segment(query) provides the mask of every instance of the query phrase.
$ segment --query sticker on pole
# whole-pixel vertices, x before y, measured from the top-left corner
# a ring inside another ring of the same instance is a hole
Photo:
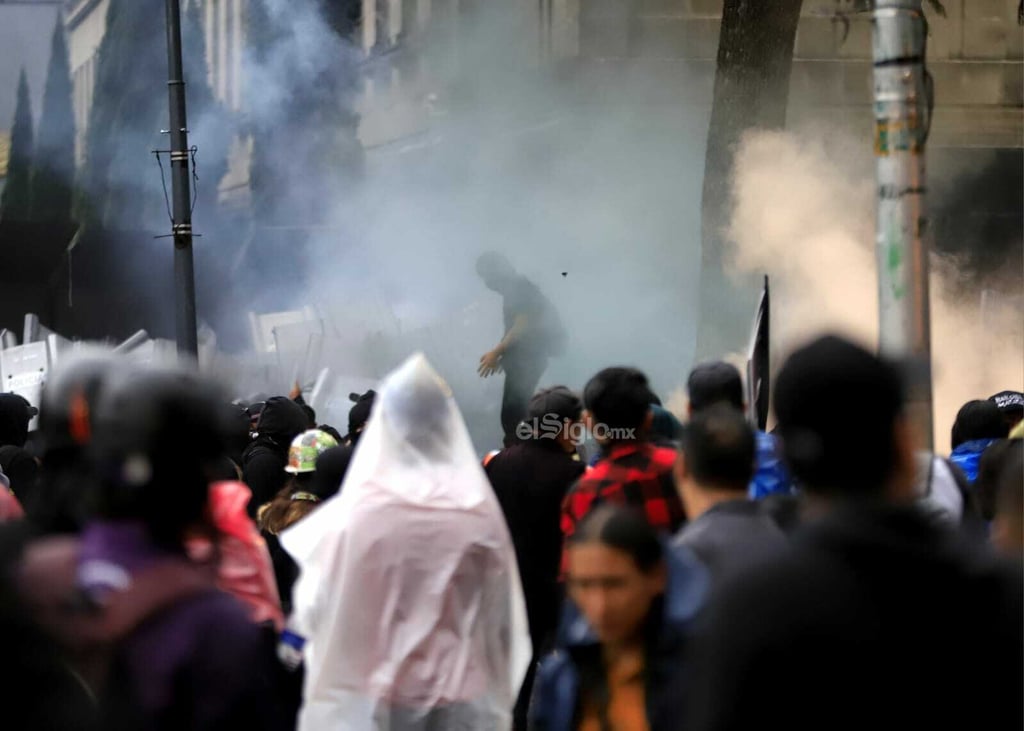
[[[880,157],[886,157],[893,153],[908,152],[918,155],[921,151],[920,137],[916,120],[877,118],[875,126],[875,156]]]

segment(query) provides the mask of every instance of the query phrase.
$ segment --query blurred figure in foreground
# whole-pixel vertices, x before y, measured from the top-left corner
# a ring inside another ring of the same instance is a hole
[[[78,533],[84,526],[94,508],[95,481],[89,452],[95,435],[95,417],[102,398],[111,383],[116,383],[127,370],[123,358],[110,351],[88,348],[69,357],[51,374],[43,392],[39,428],[43,452],[43,465],[34,498],[25,506],[31,523],[43,533]]]
[[[212,536],[195,535],[186,543],[190,556],[199,561],[217,561],[218,587],[234,596],[247,607],[251,621],[279,633],[284,627],[284,617],[273,565],[267,544],[246,511],[252,494],[245,484],[237,481],[217,481],[210,484],[207,517],[214,532]]]
[[[1022,721],[1022,587],[1020,566],[1008,567],[964,547],[956,533],[938,528],[913,504],[915,467],[909,427],[903,414],[903,388],[897,368],[841,338],[824,337],[796,351],[782,367],[775,386],[775,405],[785,456],[815,519],[794,540],[794,550],[771,566],[744,576],[707,607],[708,624],[695,647],[689,712],[677,727],[689,731],[746,728],[822,729],[909,728],[1020,728]],[[850,405],[841,418],[820,406],[841,393]]]
[[[39,627],[32,608],[26,605],[18,584],[23,553],[31,538],[31,531],[24,522],[0,526],[0,631],[4,638],[3,662],[0,666],[0,700],[4,708],[4,727],[21,731],[93,731],[96,727],[94,700],[67,663],[59,647]]]
[[[543,661],[538,673],[530,715],[530,728],[536,731],[604,731],[608,729],[663,731],[674,728],[681,711],[680,703],[688,669],[682,659],[693,619],[700,608],[708,585],[705,570],[685,548],[669,549],[641,514],[632,509],[605,505],[591,511],[569,540],[567,584],[570,601],[560,629],[557,651]]]
[[[301,567],[289,633],[297,646],[305,638],[306,679],[299,728],[305,731],[328,729],[434,729],[446,731],[508,729],[516,697],[530,658],[530,643],[514,550],[499,505],[479,463],[450,389],[421,355],[415,355],[386,378],[339,496],[281,535],[283,545]]]
[[[0,523],[11,521],[19,520],[24,517],[24,512],[19,502],[14,494],[10,489],[10,485],[9,480],[4,473],[0,470]]]
[[[788,540],[776,523],[760,509],[760,504],[748,498],[748,487],[755,468],[755,436],[741,412],[724,404],[718,404],[700,412],[687,424],[675,470],[675,481],[690,521],[675,537],[675,544],[687,547],[708,567],[716,584],[755,564],[771,561],[788,548]]]
[[[529,433],[521,433],[521,442],[499,452],[487,462],[485,468],[508,524],[515,550],[524,591],[534,658],[538,659],[551,643],[557,624],[562,590],[558,583],[562,538],[559,522],[562,502],[568,489],[583,473],[585,468],[576,456],[574,435],[580,425],[582,403],[578,396],[563,385],[539,391],[530,402],[527,422],[519,426],[529,426]],[[524,684],[516,708],[516,728],[524,728],[534,667],[531,663],[531,673]]]
[[[185,545],[196,535],[216,539],[208,518],[208,473],[224,450],[218,395],[200,380],[183,372],[150,370],[123,374],[109,385],[90,424],[95,433],[90,448],[95,477],[95,513],[78,538],[55,537],[34,542],[25,551],[20,579],[24,598],[38,620],[63,647],[78,676],[98,701],[100,729],[276,729],[269,685],[269,657],[261,632],[234,598],[216,589],[217,566],[190,561]]]

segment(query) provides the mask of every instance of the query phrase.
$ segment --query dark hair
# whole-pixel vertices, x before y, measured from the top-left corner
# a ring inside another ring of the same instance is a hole
[[[581,399],[570,389],[563,385],[559,385],[537,391],[530,400],[527,411],[527,417],[540,419],[551,413],[564,420],[575,421],[579,419],[583,407]]]
[[[263,531],[276,535],[305,517],[316,509],[321,502],[319,497],[305,490],[314,473],[303,473],[292,477],[273,499],[259,508],[257,514],[257,525]]]
[[[774,388],[775,411],[785,459],[803,489],[808,492],[836,496],[878,496],[884,491],[886,480],[896,463],[895,429],[903,408],[904,394],[901,373],[895,365],[842,338],[827,335],[794,352],[780,370]]]
[[[743,384],[740,372],[732,365],[723,361],[713,361],[699,364],[690,372],[687,384],[690,405],[694,413],[718,403],[725,403],[739,410],[743,410],[744,402]]]
[[[341,445],[324,450],[316,459],[316,468],[307,489],[322,500],[326,500],[335,495],[339,491],[354,454],[354,448],[350,445]]]
[[[647,573],[659,566],[664,559],[664,549],[656,531],[643,516],[635,510],[627,507],[606,504],[594,508],[584,517],[568,540],[570,546],[592,543],[599,543],[620,551],[630,556],[640,571]]]
[[[700,412],[688,423],[682,438],[682,451],[685,456],[686,468],[699,484],[713,487],[745,492],[754,473],[756,446],[753,432],[741,413],[727,405],[720,403]]]
[[[650,391],[647,378],[642,372],[634,368],[624,367],[605,368],[589,380],[584,390],[584,403],[595,419],[612,429],[633,429],[638,431],[642,426],[651,408]]]
[[[951,433],[952,448],[955,449],[963,443],[976,440],[1005,438],[1009,432],[1006,421],[998,406],[994,402],[987,400],[972,400],[963,405],[957,414]]]

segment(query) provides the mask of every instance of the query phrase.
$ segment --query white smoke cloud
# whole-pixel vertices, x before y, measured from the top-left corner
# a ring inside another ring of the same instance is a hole
[[[686,379],[696,333],[700,190],[712,78],[709,72],[692,81],[691,98],[651,104],[665,95],[656,82],[613,76],[586,89],[559,79],[558,64],[539,64],[522,11],[536,4],[510,3],[461,20],[456,36],[428,31],[419,37],[416,64],[398,54],[373,61],[373,114],[366,108],[360,136],[369,144],[364,175],[351,183],[337,200],[330,227],[315,239],[307,278],[290,284],[294,306],[315,305],[345,331],[398,333],[406,351],[421,345],[452,385],[464,410],[487,410],[487,427],[473,432],[483,447],[495,441],[501,380],[481,381],[476,374],[478,358],[502,337],[500,297],[486,290],[474,272],[475,257],[487,250],[500,250],[552,300],[570,332],[569,353],[552,361],[540,385],[563,383],[578,389],[601,367],[618,364],[642,367],[663,396]],[[258,72],[258,87],[272,99],[285,98],[301,62],[279,69],[274,61]],[[285,33],[270,58],[294,59],[302,54],[290,44],[320,45],[321,29]],[[274,103],[251,107],[250,115],[276,114]],[[405,125],[408,135],[383,144],[382,137]],[[273,278],[275,262],[267,261],[268,280]],[[428,324],[431,331],[408,334]],[[604,73],[596,62],[591,72]]]
[[[870,345],[877,342],[877,277],[874,256],[874,208],[872,159],[859,140],[837,139],[836,133],[810,129],[797,132],[751,132],[743,139],[737,154],[733,185],[734,207],[729,233],[733,248],[731,262],[736,271],[769,272],[773,282],[773,349],[781,356],[814,335],[826,331],[842,332]],[[934,442],[937,452],[948,452],[950,431],[957,409],[968,400],[986,397],[1003,389],[1021,389],[1024,379],[1024,315],[1021,297],[990,292],[983,308],[981,292],[965,292],[955,263],[933,256],[931,284],[934,397]]]

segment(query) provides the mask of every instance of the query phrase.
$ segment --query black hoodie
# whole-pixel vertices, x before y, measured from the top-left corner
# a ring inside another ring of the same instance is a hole
[[[10,481],[11,489],[24,506],[37,479],[38,465],[35,460],[24,448],[28,435],[28,426],[35,412],[27,401],[18,394],[0,393],[0,470],[6,474]]]
[[[301,406],[282,395],[268,399],[259,419],[255,438],[244,451],[242,457],[243,480],[252,490],[253,496],[248,507],[249,515],[254,517],[259,506],[268,501],[283,487],[288,477],[284,469],[287,465],[289,447],[293,439],[308,428],[308,416]]]

